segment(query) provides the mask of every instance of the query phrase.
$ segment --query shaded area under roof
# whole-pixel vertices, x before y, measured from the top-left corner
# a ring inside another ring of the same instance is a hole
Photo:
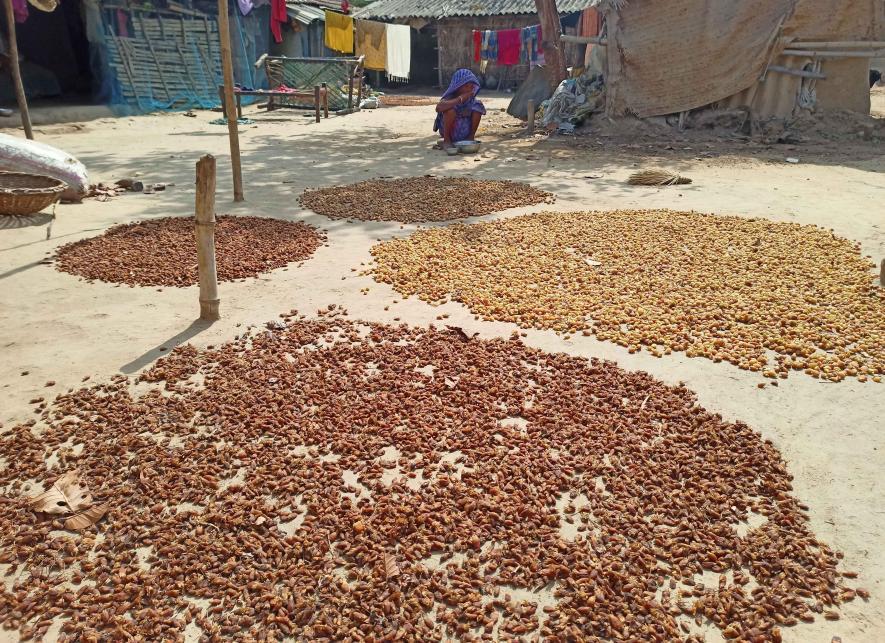
[[[366,7],[353,13],[355,17],[368,19],[427,18],[439,18],[463,16],[486,16],[528,14],[533,14],[537,12],[534,0],[379,0]],[[595,0],[558,0],[557,7],[562,14],[580,11],[593,5]]]

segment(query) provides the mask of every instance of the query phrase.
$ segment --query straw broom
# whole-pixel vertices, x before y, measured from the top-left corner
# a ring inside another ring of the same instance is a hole
[[[650,169],[652,170],[642,170],[631,175],[628,180],[628,184],[635,185],[658,186],[681,185],[692,184],[692,179],[664,170]]]

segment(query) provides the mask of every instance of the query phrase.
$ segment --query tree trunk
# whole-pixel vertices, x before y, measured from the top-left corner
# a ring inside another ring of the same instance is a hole
[[[556,88],[562,80],[566,79],[568,75],[561,40],[561,27],[559,15],[555,0],[535,0],[537,11],[539,16],[543,34],[542,46],[545,57],[545,68],[552,88]]]

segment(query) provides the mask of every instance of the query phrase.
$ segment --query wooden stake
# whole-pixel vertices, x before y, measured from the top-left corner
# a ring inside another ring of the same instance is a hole
[[[315,85],[314,88],[315,114],[316,123],[320,123],[321,119],[321,85]]]
[[[27,101],[22,81],[19,64],[19,56],[18,52],[14,13],[12,4],[12,0],[4,0],[5,12],[9,45],[9,56],[11,73],[20,113],[21,120],[25,133],[27,139],[34,139]]]
[[[880,271],[880,284],[884,289],[885,287],[885,260],[884,258],[881,262]]]
[[[235,112],[234,93],[234,85],[230,39],[230,32],[227,0],[218,0],[218,22],[223,74],[224,90],[223,107],[228,126],[231,152],[231,162],[233,175],[234,201],[239,202],[244,201],[240,151],[238,136],[238,125]]]
[[[556,4],[556,0],[535,0],[536,8],[540,19],[543,35],[542,47],[545,55],[545,66],[552,89],[556,88],[560,83],[568,77],[561,41],[562,32],[559,14]]]
[[[527,130],[529,134],[533,134],[535,127],[535,104],[534,100],[527,100]]]
[[[324,116],[325,120],[329,118],[328,95],[328,88],[327,83],[322,83],[322,99]]]
[[[212,155],[205,155],[196,163],[196,182],[195,221],[198,262],[200,315],[201,319],[213,321],[220,319],[214,235],[215,219],[216,162]]]

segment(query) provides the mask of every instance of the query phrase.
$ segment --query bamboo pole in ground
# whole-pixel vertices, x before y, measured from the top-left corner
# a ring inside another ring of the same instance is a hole
[[[200,319],[214,321],[220,318],[216,263],[214,238],[215,220],[216,162],[212,155],[205,155],[196,163],[196,180],[195,223],[198,260]]]
[[[232,56],[230,44],[230,30],[227,0],[218,0],[218,20],[224,88],[224,94],[223,107],[228,126],[231,152],[231,162],[233,175],[234,197],[234,202],[240,202],[244,200],[242,173],[237,119],[235,111],[233,70],[232,65]]]
[[[34,139],[27,101],[20,72],[19,59],[15,26],[14,12],[12,4],[12,0],[3,0],[4,4],[9,46],[9,55],[11,74],[18,104],[22,124],[27,138],[32,140]]]
[[[535,129],[535,100],[527,100],[527,130],[529,134],[533,134]]]

